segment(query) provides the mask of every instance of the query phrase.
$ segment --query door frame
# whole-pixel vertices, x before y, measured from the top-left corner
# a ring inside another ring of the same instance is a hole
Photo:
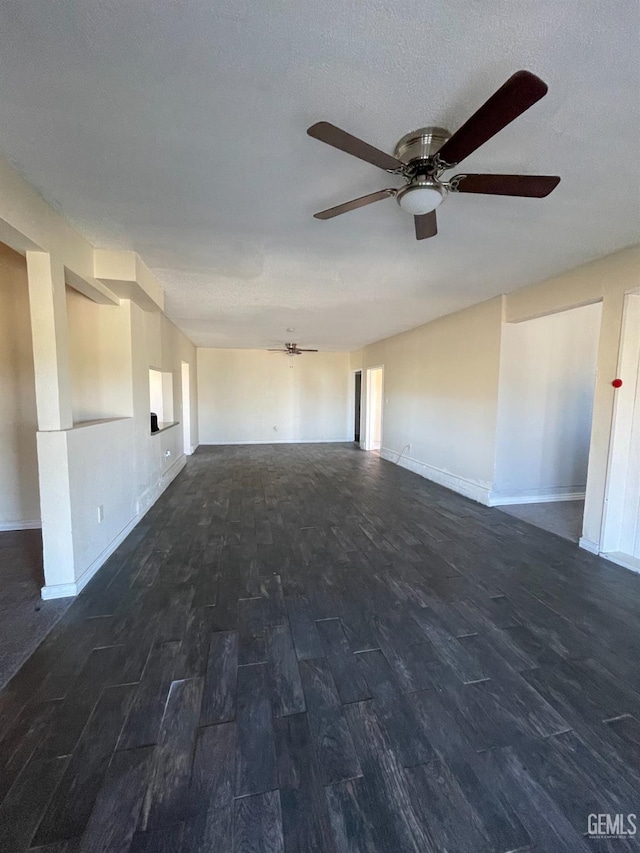
[[[370,391],[373,371],[380,370],[382,379],[381,384],[380,407],[380,452],[382,452],[384,429],[384,364],[378,364],[366,368],[366,391],[364,397],[365,425],[364,432],[364,449],[368,451],[374,449],[371,434],[371,421],[372,411],[370,405],[371,396]],[[362,414],[361,417],[361,437],[363,432],[362,429]],[[361,397],[361,413],[363,407]]]
[[[193,451],[191,440],[191,366],[189,362],[183,360],[181,363],[181,393],[183,448],[185,455],[191,455]]]
[[[637,520],[632,531],[625,529],[630,522],[631,509],[635,509],[635,515],[637,519],[640,498],[629,485],[633,472],[628,464],[634,449],[632,445],[635,430],[639,430],[640,404],[638,397],[640,378],[636,373],[640,365],[640,288],[625,293],[622,328],[617,367],[617,376],[624,380],[622,387],[616,390],[612,411],[611,434],[600,541],[600,552],[606,556],[615,555],[615,562],[620,562],[628,556],[629,568],[640,569],[640,561],[626,550],[625,542],[640,535]]]
[[[350,370],[350,391],[349,414],[349,432],[354,434],[353,442],[363,449],[363,417],[364,387],[363,376],[364,370],[360,368]],[[359,373],[361,377],[360,398],[360,437],[358,441],[355,440],[355,393],[356,375]]]

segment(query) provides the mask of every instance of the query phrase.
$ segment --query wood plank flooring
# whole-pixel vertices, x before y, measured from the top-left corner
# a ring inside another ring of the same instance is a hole
[[[634,838],[595,841],[586,837],[589,813],[640,813],[640,577],[580,550],[569,542],[502,513],[473,503],[349,444],[202,448],[0,693],[0,851],[54,853],[185,853],[211,851],[223,853],[491,853],[639,849]]]
[[[40,591],[44,583],[42,565],[42,538],[40,529],[0,531],[0,691],[42,641],[69,605],[70,599],[42,601]]]

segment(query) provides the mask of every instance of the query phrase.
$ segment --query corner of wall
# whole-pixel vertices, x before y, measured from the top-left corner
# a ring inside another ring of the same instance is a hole
[[[463,478],[441,469],[383,447],[380,452],[381,457],[444,487],[484,505],[489,505],[490,488],[487,484],[482,482]]]

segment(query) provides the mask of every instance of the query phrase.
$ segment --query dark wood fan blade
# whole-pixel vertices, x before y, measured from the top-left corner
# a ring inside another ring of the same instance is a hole
[[[289,351],[285,349],[269,349],[266,351],[276,353],[284,352],[285,353]]]
[[[462,193],[473,193],[542,198],[550,194],[560,182],[560,177],[554,176],[508,175],[474,174],[468,174],[461,179],[456,191]]]
[[[434,210],[426,214],[414,216],[416,239],[419,240],[428,238],[437,235],[437,224],[436,211]]]
[[[438,153],[440,159],[450,164],[457,164],[523,113],[546,94],[548,86],[539,78],[524,69],[513,74],[485,103],[481,108],[465,122],[442,147]]]
[[[404,164],[395,158],[327,122],[319,122],[308,128],[307,133],[312,137],[387,171],[403,170]]]
[[[317,352],[320,350],[314,349],[299,349],[298,352]]]
[[[320,219],[329,219],[342,214],[378,201],[395,194],[395,190],[391,189],[385,189],[350,201],[345,203],[314,214],[314,217]]]

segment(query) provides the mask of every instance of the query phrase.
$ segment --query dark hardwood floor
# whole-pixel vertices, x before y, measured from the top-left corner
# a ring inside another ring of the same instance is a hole
[[[42,565],[42,538],[40,529],[0,531],[0,690],[35,650],[70,604],[70,599],[42,601],[40,592],[44,583]]]
[[[640,577],[583,552],[569,542],[502,513],[473,503],[351,445],[284,445],[201,449],[0,694],[0,851],[52,853],[173,853],[199,851],[258,853],[371,853],[479,853],[529,850],[544,853],[638,849],[633,838],[598,841],[586,838],[589,813],[640,813]]]

